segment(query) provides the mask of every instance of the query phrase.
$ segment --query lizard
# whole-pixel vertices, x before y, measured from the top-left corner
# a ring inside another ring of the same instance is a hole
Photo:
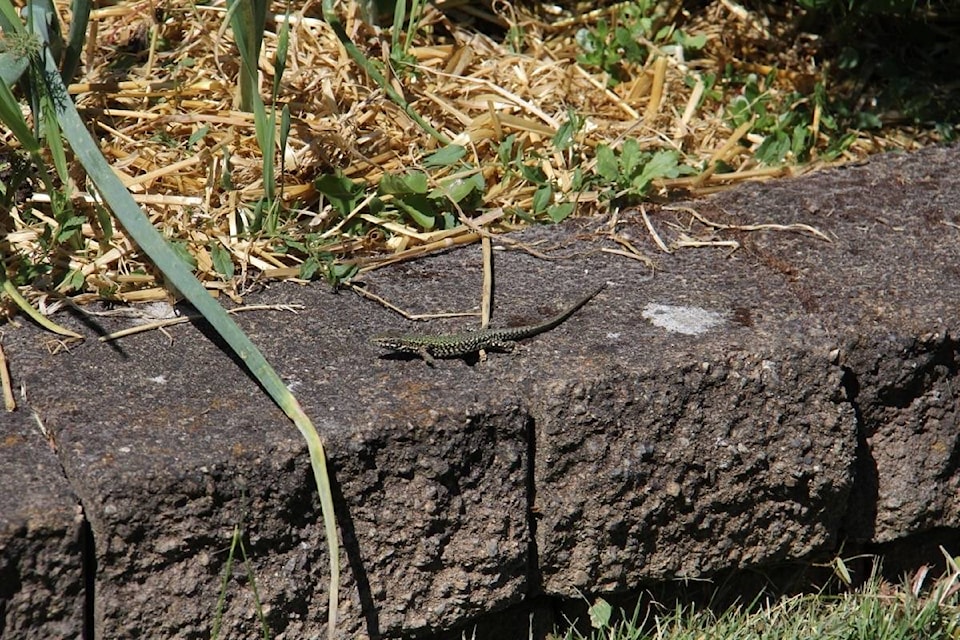
[[[369,338],[372,343],[395,352],[419,355],[430,366],[435,366],[435,358],[454,358],[475,353],[483,349],[494,349],[507,352],[512,351],[515,342],[549,331],[561,324],[598,294],[606,287],[605,282],[559,314],[542,322],[524,326],[501,328],[486,328],[455,333],[430,335],[416,334],[386,333]]]

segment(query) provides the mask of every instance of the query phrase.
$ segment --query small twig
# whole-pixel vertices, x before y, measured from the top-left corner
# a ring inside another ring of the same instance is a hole
[[[813,226],[802,223],[796,223],[787,225],[770,223],[747,225],[731,225],[717,222],[708,219],[694,209],[689,207],[671,206],[663,207],[664,210],[680,211],[684,211],[688,213],[705,225],[713,228],[725,230],[750,231],[770,230],[777,231],[786,231],[804,233],[808,233],[827,242],[833,242],[828,236]]]
[[[607,248],[602,248],[600,253],[610,254],[629,258],[643,263],[652,269],[656,268],[653,262],[649,257],[631,251],[627,251],[619,249]]]
[[[16,402],[13,394],[11,381],[7,361],[1,344],[0,346],[0,385],[2,389],[5,407],[8,412],[13,412],[16,408]]]
[[[361,274],[393,264],[410,260],[457,246],[471,244],[480,239],[480,234],[468,232],[452,237],[448,237],[436,242],[418,246],[397,253],[385,258],[381,257],[357,260],[354,264],[362,265],[359,270]]]
[[[659,248],[664,252],[670,254],[671,251],[664,242],[654,227],[643,205],[640,205],[640,211],[641,217],[649,233]]]
[[[476,312],[453,312],[441,313],[413,314],[397,306],[380,296],[371,292],[364,287],[350,282],[346,282],[341,285],[346,286],[362,297],[375,301],[390,310],[409,320],[415,321],[419,321],[442,318],[461,317],[471,317],[479,314]]]
[[[98,341],[104,342],[139,333],[156,329],[163,330],[163,328],[196,320],[202,320],[203,316],[199,314],[188,314],[177,317],[163,319],[139,325],[101,336]],[[249,305],[228,310],[227,313],[232,314],[240,312],[270,310],[296,312],[305,308],[302,304],[283,304],[281,305]]]

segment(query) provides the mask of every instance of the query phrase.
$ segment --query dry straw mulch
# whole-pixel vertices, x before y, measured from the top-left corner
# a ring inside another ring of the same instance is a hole
[[[475,221],[456,230],[426,231],[402,217],[374,214],[360,206],[346,219],[315,188],[316,177],[336,172],[374,187],[381,176],[415,170],[438,146],[350,59],[315,3],[307,3],[291,16],[291,41],[278,103],[288,105],[293,119],[281,180],[287,213],[277,236],[248,234],[251,204],[262,195],[261,158],[251,114],[236,110],[238,59],[222,1],[205,6],[179,0],[156,2],[141,0],[95,10],[83,76],[70,89],[107,157],[156,225],[196,257],[198,274],[212,291],[220,290],[237,299],[253,277],[295,277],[306,253],[289,248],[299,240],[341,260],[369,263],[385,253],[469,241],[478,237],[476,221],[495,231],[517,224],[516,211],[529,211],[536,186],[505,170],[497,158],[498,145],[511,133],[563,198],[577,202],[577,215],[606,214],[612,206],[597,190],[574,193],[575,170],[590,174],[599,144],[618,148],[631,138],[644,150],[674,149],[696,174],[655,181],[650,198],[678,193],[702,194],[740,182],[794,174],[818,166],[817,150],[828,147],[832,134],[810,124],[815,143],[809,163],[771,167],[758,164],[752,153],[762,138],[729,124],[725,109],[737,89],[717,81],[718,97],[705,96],[707,73],[720,78],[726,68],[773,78],[772,94],[807,93],[826,76],[815,60],[816,41],[796,32],[789,8],[772,17],[756,14],[729,0],[700,3],[660,2],[657,26],[675,24],[688,34],[707,36],[698,57],[685,60],[682,49],[648,40],[646,61],[621,61],[615,86],[606,72],[578,63],[577,30],[616,23],[623,3],[600,8],[451,0],[427,6],[409,51],[415,65],[387,76],[428,122],[468,150],[466,158],[482,175],[486,187],[480,208],[462,213]],[[37,240],[54,221],[41,193],[20,204],[8,241],[11,254],[52,261],[61,276],[68,269],[84,275],[59,288],[80,303],[106,295],[130,302],[167,297],[152,269],[118,227],[109,238],[100,227],[78,171],[75,204],[88,215],[79,245],[43,258]],[[389,69],[390,31],[364,22],[355,3],[337,7],[350,36],[365,53]],[[261,54],[262,95],[269,96],[283,3],[275,3]],[[917,146],[913,138],[891,134],[884,138],[861,136],[837,160],[855,160],[885,148]],[[584,120],[572,146],[558,151],[550,140],[572,113]],[[213,268],[215,247],[230,252],[239,277],[226,279]],[[69,23],[68,2],[58,2],[63,19]],[[431,169],[431,180],[449,175]]]

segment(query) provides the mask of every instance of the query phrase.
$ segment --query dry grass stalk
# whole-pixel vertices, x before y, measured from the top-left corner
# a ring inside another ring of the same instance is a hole
[[[307,4],[291,20],[291,42],[279,100],[291,110],[292,124],[282,179],[284,202],[292,208],[275,235],[240,233],[252,223],[248,205],[264,193],[252,115],[234,110],[238,61],[220,2],[207,6],[172,0],[159,7],[145,0],[95,10],[85,73],[70,89],[100,138],[103,150],[155,223],[197,257],[198,275],[213,291],[238,296],[244,279],[260,272],[269,277],[294,277],[305,256],[284,246],[287,240],[314,237],[327,243],[324,250],[367,270],[484,237],[471,225],[440,232],[426,231],[401,218],[368,211],[362,204],[343,217],[322,197],[313,181],[318,175],[334,173],[373,184],[383,176],[418,168],[437,146],[352,63],[316,5]],[[473,7],[452,1],[427,8],[408,54],[413,66],[393,70],[391,80],[424,118],[464,147],[486,184],[482,208],[502,213],[479,225],[484,231],[506,229],[518,220],[502,212],[530,209],[536,187],[505,170],[496,155],[505,137],[515,136],[517,148],[537,152],[540,168],[586,216],[609,211],[596,190],[580,196],[573,192],[575,170],[590,171],[599,145],[616,146],[629,137],[646,150],[676,149],[686,165],[705,168],[697,175],[654,181],[657,196],[680,190],[697,196],[740,181],[767,179],[791,173],[789,168],[756,166],[749,145],[749,122],[732,130],[721,103],[707,96],[706,73],[721,75],[724,65],[761,70],[777,67],[775,91],[787,92],[820,76],[811,56],[794,53],[754,60],[766,39],[779,37],[765,21],[734,2],[716,0],[685,16],[685,31],[708,36],[702,58],[688,61],[654,42],[645,64],[624,60],[619,66],[622,82],[611,88],[607,74],[577,62],[576,30],[595,28],[600,17],[615,21],[620,4],[574,15],[545,17],[546,6]],[[120,230],[106,243],[93,211],[97,198],[77,186],[90,222],[80,229],[82,242],[50,259],[86,275],[81,300],[106,294],[125,301],[154,300],[166,295]],[[12,251],[22,256],[41,256],[43,227],[54,223],[40,195],[20,204],[8,236]],[[348,31],[360,47],[390,70],[389,33],[359,22],[355,4],[340,7]],[[915,146],[910,138],[860,138],[846,155],[852,160],[882,149]],[[559,152],[551,141],[572,112],[585,121],[573,147]],[[264,94],[272,83],[277,34],[268,29],[260,61]],[[228,284],[214,268],[213,246],[227,250],[243,276]],[[681,16],[678,2],[661,2],[667,15]],[[822,137],[819,113],[810,133]],[[513,47],[515,33],[522,34],[521,52]],[[433,171],[434,184],[452,172]],[[284,6],[276,3],[274,20],[281,20]],[[653,240],[664,251],[667,246],[654,233]],[[716,173],[721,163],[733,172]]]

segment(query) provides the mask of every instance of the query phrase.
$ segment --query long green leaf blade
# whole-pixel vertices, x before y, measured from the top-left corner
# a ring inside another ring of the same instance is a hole
[[[206,319],[244,362],[266,391],[295,424],[307,443],[321,504],[330,563],[328,637],[332,638],[336,627],[339,584],[339,554],[335,516],[325,454],[319,434],[294,397],[257,348],[187,268],[139,208],[129,193],[112,171],[81,119],[60,76],[56,63],[49,50],[45,48],[43,57],[45,86],[56,108],[63,134],[102,196],[120,220],[126,231],[163,272],[166,278]],[[37,34],[47,42],[45,13],[53,10],[48,0],[35,0],[32,6],[37,18],[32,22]]]

